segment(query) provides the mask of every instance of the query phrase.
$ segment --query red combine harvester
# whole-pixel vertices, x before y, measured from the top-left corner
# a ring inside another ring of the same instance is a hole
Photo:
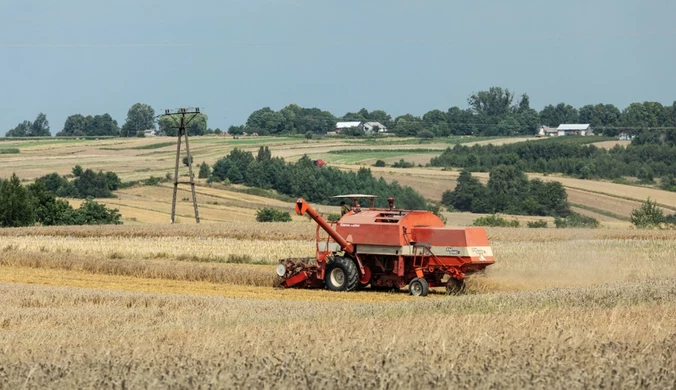
[[[283,287],[307,288],[327,288],[334,291],[351,291],[368,286],[374,289],[397,289],[408,285],[411,295],[426,296],[430,287],[445,286],[448,294],[457,294],[464,291],[464,280],[467,275],[483,270],[495,261],[484,228],[447,228],[440,218],[428,211],[395,209],[393,198],[388,198],[389,209],[374,208],[375,196],[357,194],[337,196],[354,200],[350,211],[343,215],[337,223],[329,223],[302,198],[297,200],[295,210],[298,215],[308,214],[317,224],[316,243],[316,257],[308,259],[282,259],[276,268]],[[369,199],[369,208],[360,208],[357,198]]]

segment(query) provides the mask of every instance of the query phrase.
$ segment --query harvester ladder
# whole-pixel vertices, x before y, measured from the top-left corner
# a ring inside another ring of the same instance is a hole
[[[420,245],[416,242],[413,247],[413,268],[422,268],[426,266],[425,261],[427,257],[425,254],[426,249],[431,255],[432,253],[428,246],[424,244]]]

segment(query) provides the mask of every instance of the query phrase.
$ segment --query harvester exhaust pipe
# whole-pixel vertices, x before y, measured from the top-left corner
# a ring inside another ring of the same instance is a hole
[[[322,218],[317,211],[313,208],[303,199],[299,198],[296,203],[295,210],[297,214],[302,216],[306,213],[337,243],[341,246],[341,249],[350,254],[354,254],[354,246],[348,242],[337,232],[333,229],[327,221]]]

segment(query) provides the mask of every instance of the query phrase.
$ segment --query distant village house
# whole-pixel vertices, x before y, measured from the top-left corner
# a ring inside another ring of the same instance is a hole
[[[594,135],[592,127],[588,124],[562,124],[555,128],[554,127],[542,126],[541,127],[537,134],[538,137],[547,136],[569,136],[573,135],[584,136],[590,136]]]
[[[335,133],[340,134],[344,129],[351,128],[359,128],[363,130],[365,134],[383,133],[387,133],[387,128],[379,122],[352,121],[347,121],[343,122],[337,122]]]

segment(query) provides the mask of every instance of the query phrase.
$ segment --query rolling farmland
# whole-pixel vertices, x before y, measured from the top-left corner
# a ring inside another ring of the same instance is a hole
[[[366,290],[348,293],[276,288],[275,264],[279,258],[314,256],[315,224],[298,215],[289,223],[255,223],[255,209],[266,206],[292,211],[292,202],[247,193],[239,186],[209,185],[201,180],[196,191],[203,223],[195,225],[187,185],[178,193],[178,224],[169,225],[171,183],[116,190],[116,198],[99,200],[122,211],[123,226],[67,226],[0,229],[0,388],[402,388],[509,388],[520,387],[557,388],[671,388],[676,381],[676,231],[630,229],[627,214],[649,195],[666,210],[676,210],[676,194],[650,188],[550,176],[530,175],[563,183],[576,210],[599,216],[601,229],[486,228],[497,262],[483,274],[470,278],[465,296],[447,296],[438,287],[426,298],[412,297],[404,290],[386,293]],[[21,154],[1,156],[3,177],[15,172],[27,182],[49,172],[69,173],[73,165],[116,171],[123,181],[162,177],[172,170],[175,149],[167,138],[123,140],[11,141]],[[196,161],[211,164],[237,146],[254,151],[264,143],[274,154],[292,160],[308,153],[315,158],[349,148],[373,149],[374,145],[358,145],[342,140],[196,138],[190,145]],[[424,168],[397,169],[372,167],[373,175],[415,187],[428,199],[439,200],[444,190],[454,187],[458,171]],[[330,165],[353,170],[375,158],[412,159],[433,154],[415,149],[444,149],[446,144],[383,143],[381,155],[359,158],[357,151]],[[446,213],[450,225],[469,226],[477,214]],[[338,212],[336,207],[318,206],[321,213]],[[517,217],[522,221],[541,219],[536,217]],[[476,174],[485,182],[488,174]]]

